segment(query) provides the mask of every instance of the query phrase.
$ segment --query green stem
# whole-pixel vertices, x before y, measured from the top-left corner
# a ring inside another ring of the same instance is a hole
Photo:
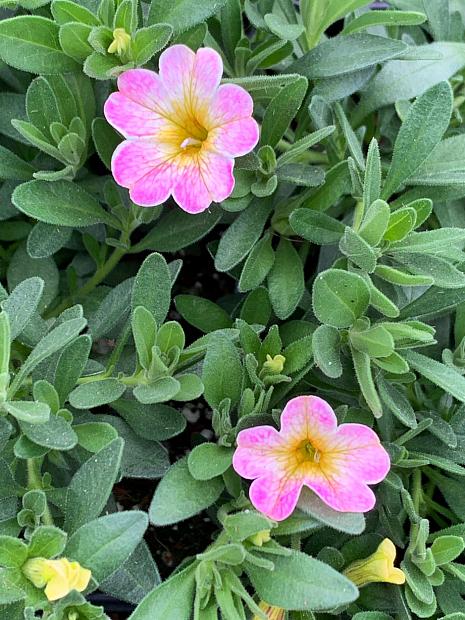
[[[37,489],[38,490],[43,490],[41,471],[42,459],[29,458],[27,462],[28,489],[31,490]],[[42,520],[45,525],[55,525],[47,502],[44,514],[42,516]]]
[[[83,298],[98,286],[118,264],[128,251],[128,249],[116,248],[110,256],[109,258],[81,288],[74,294],[67,297],[49,313],[45,315],[45,318],[49,318],[58,315],[69,307],[72,306],[76,299],[80,299]]]

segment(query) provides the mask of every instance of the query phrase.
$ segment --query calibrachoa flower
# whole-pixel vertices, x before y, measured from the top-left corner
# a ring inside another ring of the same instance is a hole
[[[45,587],[45,595],[49,601],[55,601],[65,597],[73,590],[83,592],[87,587],[91,578],[91,571],[82,567],[78,562],[71,562],[65,558],[57,559],[53,560],[41,558],[34,558],[27,561],[24,565],[22,570],[26,576],[37,588],[41,588]]]
[[[211,48],[202,48],[195,53],[184,45],[174,45],[161,54],[159,62],[159,74],[143,68],[125,71],[118,79],[119,91],[111,94],[105,104],[104,112],[108,122],[127,138],[115,151],[112,160],[112,172],[117,183],[129,189],[132,201],[141,206],[154,206],[162,203],[171,195],[181,208],[190,213],[203,212],[213,201],[221,202],[230,195],[234,187],[233,167],[235,157],[244,155],[251,151],[258,142],[258,125],[252,117],[253,103],[249,94],[239,86],[231,84],[220,85],[223,69],[221,56]]]
[[[282,413],[280,432],[270,426],[258,426],[241,431],[237,438],[237,448],[233,457],[233,466],[236,472],[245,478],[254,480],[249,491],[251,502],[256,508],[270,518],[278,521],[287,518],[294,510],[303,486],[309,487],[329,506],[340,512],[365,512],[371,510],[375,503],[374,492],[366,485],[378,483],[384,479],[390,469],[390,461],[375,432],[365,425],[349,423],[338,426],[335,413],[326,401],[314,396],[300,396],[288,402]]]
[[[386,538],[380,544],[375,552],[367,558],[355,561],[348,566],[344,571],[344,575],[359,587],[375,582],[385,582],[400,585],[405,583],[405,575],[401,569],[394,567],[394,563],[396,555],[396,549],[392,541]]]

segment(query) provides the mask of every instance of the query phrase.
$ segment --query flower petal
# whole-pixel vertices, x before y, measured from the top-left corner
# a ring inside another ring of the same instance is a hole
[[[237,441],[238,448],[236,450],[233,457],[233,466],[235,471],[244,478],[251,479],[268,474],[277,474],[282,468],[280,460],[285,452],[285,445],[280,435],[276,429],[270,426],[259,426],[243,430],[238,434]]]
[[[282,412],[281,419],[281,433],[284,438],[294,440],[303,439],[309,439],[317,444],[315,447],[322,449],[321,443],[323,442],[325,446],[329,436],[333,434],[337,427],[337,420],[334,411],[327,402],[320,398],[315,396],[300,396],[289,401]]]
[[[131,137],[146,136],[155,134],[167,123],[166,119],[158,114],[152,109],[135,102],[119,92],[116,92],[111,94],[105,103],[104,108],[104,114],[108,122],[122,134],[126,137]]]
[[[160,114],[165,114],[173,110],[170,105],[170,97],[161,80],[157,73],[153,71],[145,69],[134,69],[123,72],[118,78],[118,88],[121,94],[135,103],[145,107]]]
[[[230,122],[210,130],[208,137],[208,141],[215,150],[227,156],[234,157],[242,156],[252,151],[258,142],[259,138],[259,128],[257,122],[250,117]]]
[[[341,425],[331,440],[331,445],[325,455],[325,461],[331,462],[333,466],[339,469],[349,469],[352,475],[369,484],[375,484],[381,482],[386,476],[390,468],[390,462],[389,455],[380,443],[379,438],[375,432],[365,425],[349,423]]]
[[[249,495],[251,501],[255,508],[273,520],[280,521],[286,519],[292,513],[296,506],[303,484],[302,479],[293,477],[283,478],[269,476],[256,479],[250,486]]]
[[[180,207],[190,213],[197,213],[206,210],[213,201],[220,202],[225,199],[231,194],[234,187],[234,177],[232,172],[234,162],[206,149],[202,149],[197,155],[190,154],[182,155],[178,158],[180,161],[179,176],[173,191],[173,197]]]
[[[159,61],[159,75],[166,91],[170,94],[170,98],[179,101],[185,100],[189,95],[190,91],[192,74],[194,70],[195,60],[196,55],[191,49],[184,45],[173,45],[165,50],[161,55]]]
[[[225,124],[252,116],[253,112],[253,100],[249,93],[241,87],[233,84],[225,84],[220,86],[210,106],[208,117],[209,128],[217,127]]]
[[[118,146],[112,157],[112,170],[114,178],[119,185],[130,189],[131,199],[140,206],[154,206],[163,202],[169,197],[172,188],[174,159],[171,154],[163,151],[153,141],[138,139],[140,140],[125,141]]]
[[[341,512],[368,512],[374,507],[376,500],[374,493],[370,488],[349,471],[345,471],[330,469],[324,469],[323,466],[320,470],[316,470],[306,477],[304,483],[311,489],[329,506],[335,510]]]

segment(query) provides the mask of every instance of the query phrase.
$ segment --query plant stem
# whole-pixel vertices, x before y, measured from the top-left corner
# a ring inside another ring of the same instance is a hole
[[[37,489],[38,490],[43,490],[42,482],[41,469],[42,459],[30,458],[26,460],[27,462],[28,489],[31,490]],[[53,517],[52,517],[47,501],[44,514],[42,516],[42,520],[45,525],[54,525]]]
[[[75,293],[67,297],[57,306],[44,316],[47,318],[57,316],[73,304],[76,300],[84,297],[97,287],[117,265],[129,250],[121,248],[116,248],[110,256],[109,258],[81,288]]]

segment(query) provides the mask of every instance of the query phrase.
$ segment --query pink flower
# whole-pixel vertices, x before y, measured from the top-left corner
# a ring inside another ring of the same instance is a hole
[[[233,459],[233,467],[238,474],[247,479],[254,479],[249,491],[251,503],[269,518],[279,521],[288,517],[296,507],[303,485],[309,487],[330,507],[341,512],[366,512],[373,508],[376,500],[373,492],[367,485],[382,482],[390,469],[390,459],[375,432],[365,425],[349,423],[338,426],[334,411],[323,399],[313,396],[301,396],[288,402],[281,416],[281,428],[279,432],[271,426],[259,426],[241,431],[237,438],[237,447]]]
[[[131,199],[140,206],[153,206],[163,203],[171,194],[182,209],[190,213],[201,213],[213,202],[221,202],[230,195],[234,187],[233,167],[235,157],[244,155],[251,151],[258,142],[258,125],[252,117],[253,100],[245,90],[233,84],[220,85],[223,68],[221,57],[211,48],[202,48],[195,53],[183,45],[174,45],[161,54],[159,62],[159,74],[145,69],[128,70],[118,77],[118,92],[111,94],[105,104],[104,111],[107,121],[127,138],[115,150],[112,160],[112,172],[117,183],[130,190]]]

